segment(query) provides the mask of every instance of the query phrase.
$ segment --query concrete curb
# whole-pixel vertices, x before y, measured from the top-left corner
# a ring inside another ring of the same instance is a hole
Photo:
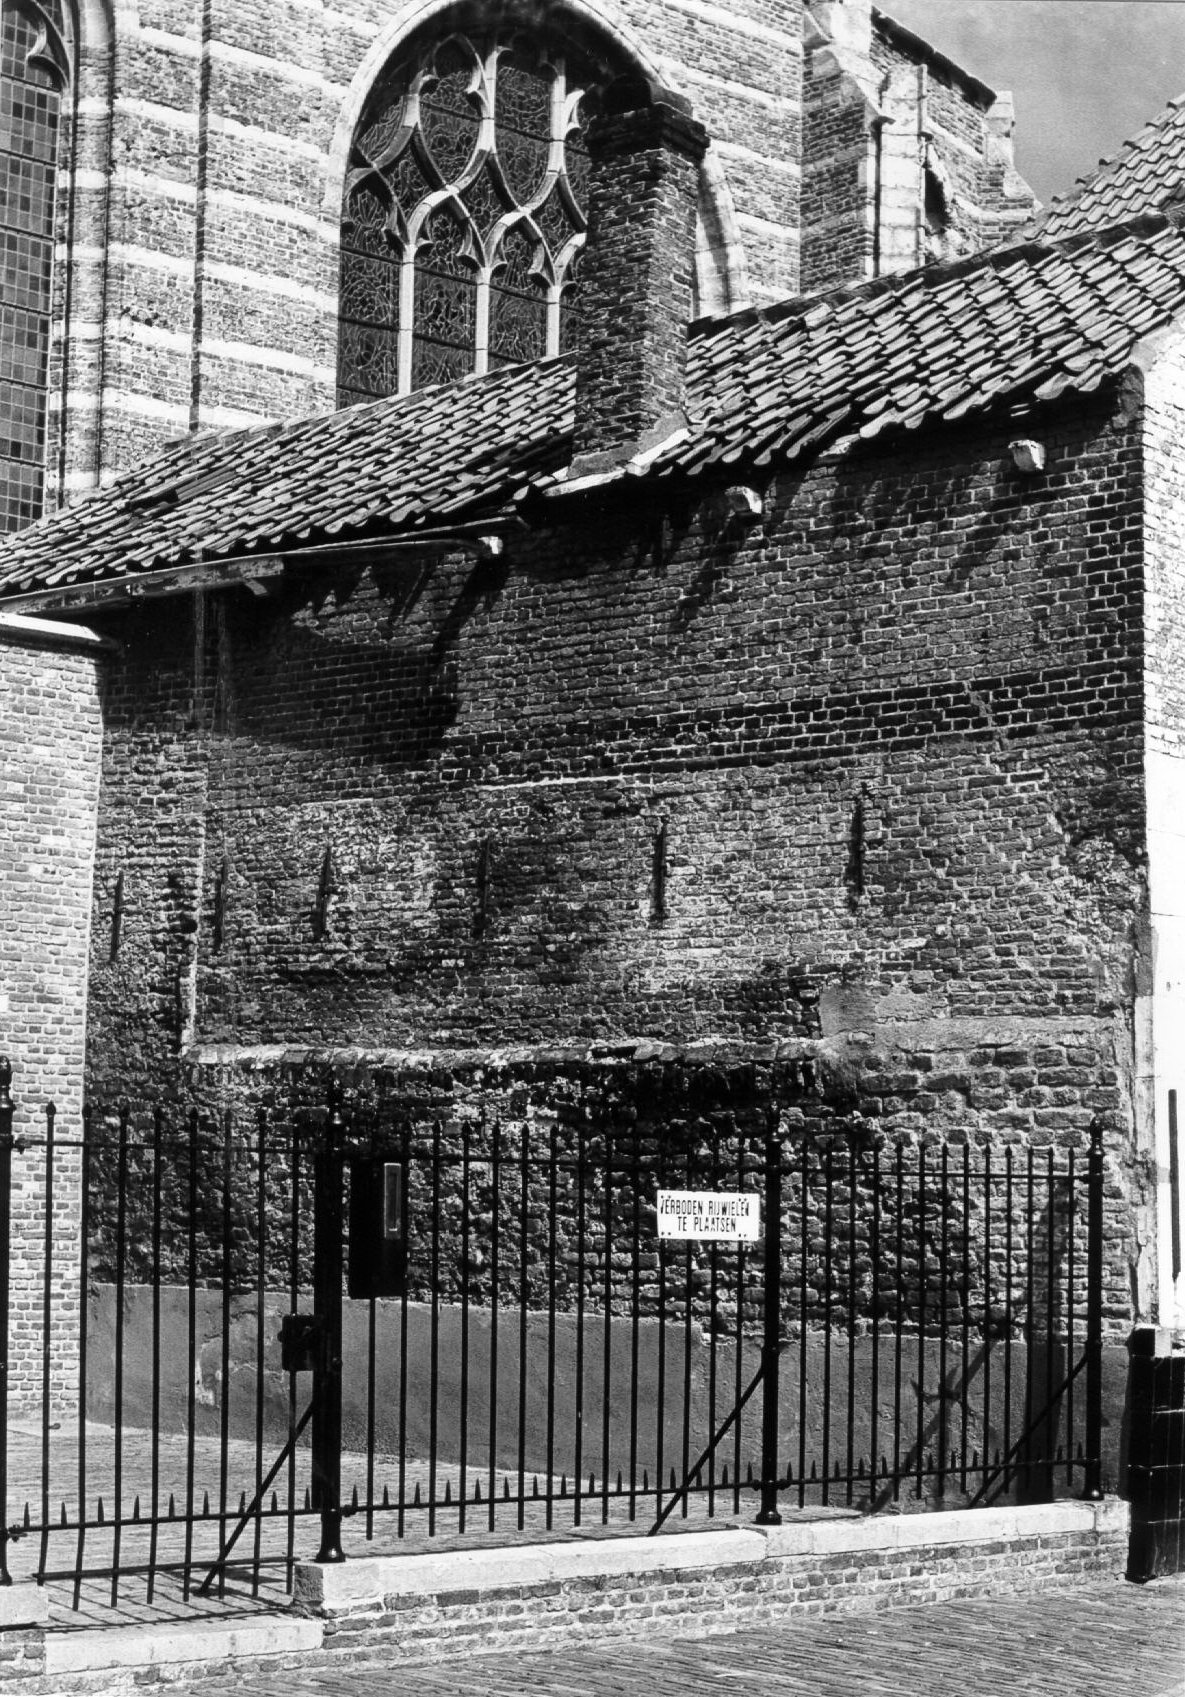
[[[294,1602],[301,1606],[333,1610],[379,1602],[390,1596],[425,1596],[647,1574],[661,1571],[718,1568],[763,1561],[767,1554],[766,1541],[758,1530],[741,1528],[613,1540],[531,1545],[430,1554],[366,1558],[337,1565],[298,1563],[294,1583]]]
[[[322,1622],[288,1612],[232,1623],[214,1619],[182,1626],[168,1623],[46,1635],[46,1675],[65,1675],[112,1669],[176,1667],[191,1663],[297,1654],[321,1649],[324,1633]]]
[[[0,1587],[0,1630],[44,1625],[49,1620],[49,1597],[46,1589],[31,1582],[20,1582],[7,1586]]]
[[[978,1544],[1037,1537],[1126,1531],[1129,1523],[1129,1504],[1114,1499],[1097,1503],[1065,1502],[1033,1506],[958,1510],[920,1515],[867,1517],[859,1521],[821,1521],[757,1529],[765,1539],[770,1557],[852,1554],[881,1550],[905,1550],[939,1545]]]

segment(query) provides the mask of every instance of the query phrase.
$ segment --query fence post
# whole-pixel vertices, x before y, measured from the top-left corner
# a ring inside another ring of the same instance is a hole
[[[313,1504],[321,1513],[321,1543],[316,1560],[328,1563],[344,1561],[341,1541],[342,1344],[343,1200],[342,1116],[336,1082],[330,1082],[324,1142],[314,1160],[314,1311],[321,1330],[312,1387],[313,1405],[311,1465]]]
[[[777,1109],[771,1106],[768,1117],[765,1144],[763,1340],[761,1355],[763,1402],[761,1472],[761,1507],[756,1519],[757,1524],[776,1525],[782,1523],[778,1505],[778,1454],[779,1370],[781,1339],[780,1291],[782,1254],[781,1233],[782,1200],[781,1189],[782,1164]]]
[[[13,1132],[14,1105],[11,1096],[12,1065],[7,1057],[0,1057],[0,1587],[13,1584],[7,1562],[7,1457],[9,1382],[9,1328],[11,1217],[11,1160],[14,1141]]]
[[[1102,1499],[1102,1347],[1104,1170],[1102,1125],[1097,1119],[1091,1124],[1088,1166],[1086,1372],[1086,1408],[1085,1413],[1086,1447],[1083,1499],[1090,1501]]]

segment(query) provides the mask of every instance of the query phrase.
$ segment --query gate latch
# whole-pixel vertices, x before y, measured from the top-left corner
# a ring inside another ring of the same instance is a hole
[[[293,1313],[282,1317],[280,1323],[281,1367],[283,1372],[292,1373],[315,1370],[320,1366],[324,1343],[324,1331],[320,1318],[312,1314]]]

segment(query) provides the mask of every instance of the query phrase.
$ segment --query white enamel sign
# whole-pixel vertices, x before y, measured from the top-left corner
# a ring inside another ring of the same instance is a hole
[[[760,1211],[759,1196],[748,1193],[717,1193],[659,1190],[657,1204],[659,1238],[692,1238],[713,1240],[756,1241],[760,1238]]]

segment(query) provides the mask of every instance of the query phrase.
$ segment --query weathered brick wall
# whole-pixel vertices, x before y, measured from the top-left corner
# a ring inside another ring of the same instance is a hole
[[[344,4],[151,0],[115,15],[109,52],[92,33],[87,52],[76,215],[65,488],[87,487],[104,472],[125,467],[193,426],[230,427],[265,418],[292,418],[335,405],[339,219],[348,135],[370,84],[399,38],[443,8],[407,0],[344,0]],[[736,0],[725,10],[704,0],[591,0],[574,11],[601,24],[672,87],[687,94],[716,141],[714,157],[731,199],[754,299],[782,297],[797,285],[798,135],[801,71],[800,6]]]
[[[1144,962],[1139,423],[1113,423],[1105,400],[1045,420],[1050,469],[1031,482],[1014,469],[1003,429],[851,455],[775,481],[769,519],[745,540],[721,526],[711,495],[662,522],[606,510],[512,541],[501,562],[391,563],[314,583],[297,572],[276,601],[157,605],[120,621],[127,646],[110,684],[95,935],[90,1066],[96,1089],[169,1090],[186,1063],[310,1046],[364,1064],[369,1050],[729,1043],[755,1059],[778,1041],[829,1059],[836,1111],[889,1131],[1082,1144],[1094,1116],[1107,1128],[1115,1193],[1109,1303],[1119,1324],[1146,1269],[1130,1214],[1147,1179],[1133,1131],[1132,989]],[[122,869],[126,904],[120,953],[110,960],[110,897]]]
[[[108,731],[104,746],[101,847],[95,869],[90,959],[92,1010],[87,1042],[91,1074],[128,1075],[141,1090],[169,1075],[170,1062],[192,1029],[195,916],[204,863],[210,711],[204,602],[200,600],[163,603],[149,621],[153,640],[159,635],[151,701],[138,702],[121,667],[108,663],[103,704]],[[128,809],[125,799],[135,794],[141,802]]]
[[[46,1193],[45,1105],[52,1100],[58,1109],[57,1135],[66,1141],[79,1138],[86,1011],[86,978],[101,739],[97,651],[82,632],[75,640],[30,621],[0,620],[0,765],[3,813],[0,817],[0,1051],[13,1062],[14,1131],[19,1145],[13,1156],[9,1389],[16,1403],[40,1393]],[[53,1213],[55,1346],[51,1355],[51,1395],[55,1404],[77,1398],[75,1319],[78,1313],[77,1264],[79,1156],[67,1146],[56,1155]]]

